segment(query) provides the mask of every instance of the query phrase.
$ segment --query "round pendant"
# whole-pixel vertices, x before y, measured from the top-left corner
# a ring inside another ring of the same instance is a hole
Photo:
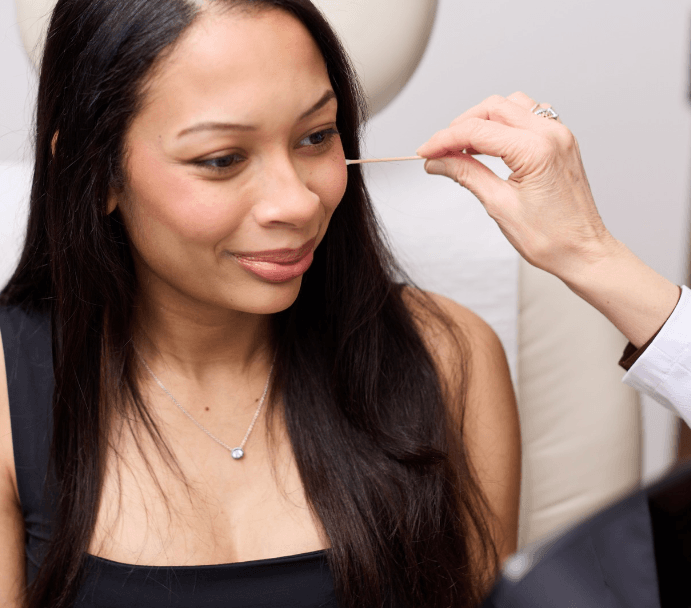
[[[244,450],[238,447],[233,449],[231,453],[233,458],[237,460],[237,459],[241,459],[244,455]]]

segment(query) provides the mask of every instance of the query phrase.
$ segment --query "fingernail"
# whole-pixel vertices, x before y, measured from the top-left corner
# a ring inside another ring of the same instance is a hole
[[[430,174],[444,174],[446,169],[444,161],[438,160],[427,160],[424,166],[425,170]]]

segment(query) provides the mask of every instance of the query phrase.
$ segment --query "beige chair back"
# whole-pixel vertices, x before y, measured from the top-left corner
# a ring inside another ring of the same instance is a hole
[[[617,364],[627,341],[606,318],[575,295],[561,281],[521,260],[519,275],[518,365],[518,399],[523,447],[519,542],[519,548],[571,525],[637,487],[640,481],[641,445],[641,420],[637,393],[620,382],[624,372]]]

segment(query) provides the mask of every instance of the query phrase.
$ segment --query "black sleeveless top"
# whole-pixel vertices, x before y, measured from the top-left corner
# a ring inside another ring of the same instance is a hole
[[[327,561],[326,550],[263,560],[218,565],[161,567],[124,564],[89,555],[86,562],[85,577],[74,608],[196,607],[253,608],[337,608],[332,577]],[[46,317],[30,315],[16,307],[0,307],[0,326],[6,365],[14,456],[18,490],[26,531],[25,547],[28,583],[34,579],[41,561],[42,550],[50,532],[53,509],[52,484],[47,472],[48,454],[52,431],[50,410],[53,387],[53,374],[50,329],[50,320]]]

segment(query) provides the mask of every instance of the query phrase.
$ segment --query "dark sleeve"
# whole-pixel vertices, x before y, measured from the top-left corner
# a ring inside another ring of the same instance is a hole
[[[632,366],[650,345],[659,333],[665,324],[665,322],[654,335],[644,344],[641,347],[637,348],[630,342],[628,343],[623,352],[623,354],[619,362],[619,365],[626,370],[629,370]],[[667,321],[670,317],[675,309],[675,307],[666,320]],[[682,294],[682,289],[680,288],[680,297]]]

